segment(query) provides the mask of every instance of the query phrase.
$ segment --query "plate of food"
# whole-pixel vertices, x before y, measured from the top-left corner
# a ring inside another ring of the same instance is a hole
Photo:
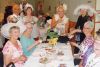
[[[58,51],[57,55],[62,56],[65,54],[61,51]]]
[[[39,61],[40,63],[45,64],[48,62],[48,58],[46,57],[41,57]]]
[[[67,67],[67,65],[65,64],[61,64],[57,67]]]

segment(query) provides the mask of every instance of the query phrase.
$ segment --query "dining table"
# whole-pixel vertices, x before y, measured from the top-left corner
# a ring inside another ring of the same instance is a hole
[[[37,46],[36,47],[31,56],[30,55],[24,65],[24,67],[74,67],[74,58],[73,58],[71,46],[69,42],[67,43],[58,43],[55,45],[51,45],[48,43],[42,43]]]

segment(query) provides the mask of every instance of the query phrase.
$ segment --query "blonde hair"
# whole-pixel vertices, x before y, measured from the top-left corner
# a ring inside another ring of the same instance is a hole
[[[62,4],[58,5],[60,6],[57,6],[56,10],[58,13],[59,9],[63,9],[64,11],[64,8]]]
[[[13,32],[11,31],[16,29],[19,30],[21,29],[17,26],[13,26],[9,29],[9,33]]]

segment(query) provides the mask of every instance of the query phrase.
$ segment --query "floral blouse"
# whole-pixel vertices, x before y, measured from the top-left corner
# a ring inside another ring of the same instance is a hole
[[[15,60],[13,59],[20,57],[22,54],[23,56],[23,53],[21,45],[19,41],[17,41],[19,46],[21,47],[17,49],[14,45],[12,45],[14,44],[9,41],[8,40],[4,47],[2,53],[3,51],[3,55],[11,55],[12,56],[11,60]],[[20,61],[17,62],[13,64],[15,64],[15,67],[22,67],[23,65],[24,64]]]

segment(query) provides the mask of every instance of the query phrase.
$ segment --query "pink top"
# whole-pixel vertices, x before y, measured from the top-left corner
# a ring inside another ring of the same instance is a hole
[[[3,52],[3,55],[11,55],[13,57],[11,58],[12,60],[21,56],[22,54],[23,56],[23,53],[21,45],[19,41],[17,41],[20,48],[18,50],[13,44],[13,42],[12,44],[9,40],[5,45],[2,52]],[[20,62],[22,61],[19,61],[13,64],[15,64],[15,67],[22,67],[23,65],[24,64]]]

